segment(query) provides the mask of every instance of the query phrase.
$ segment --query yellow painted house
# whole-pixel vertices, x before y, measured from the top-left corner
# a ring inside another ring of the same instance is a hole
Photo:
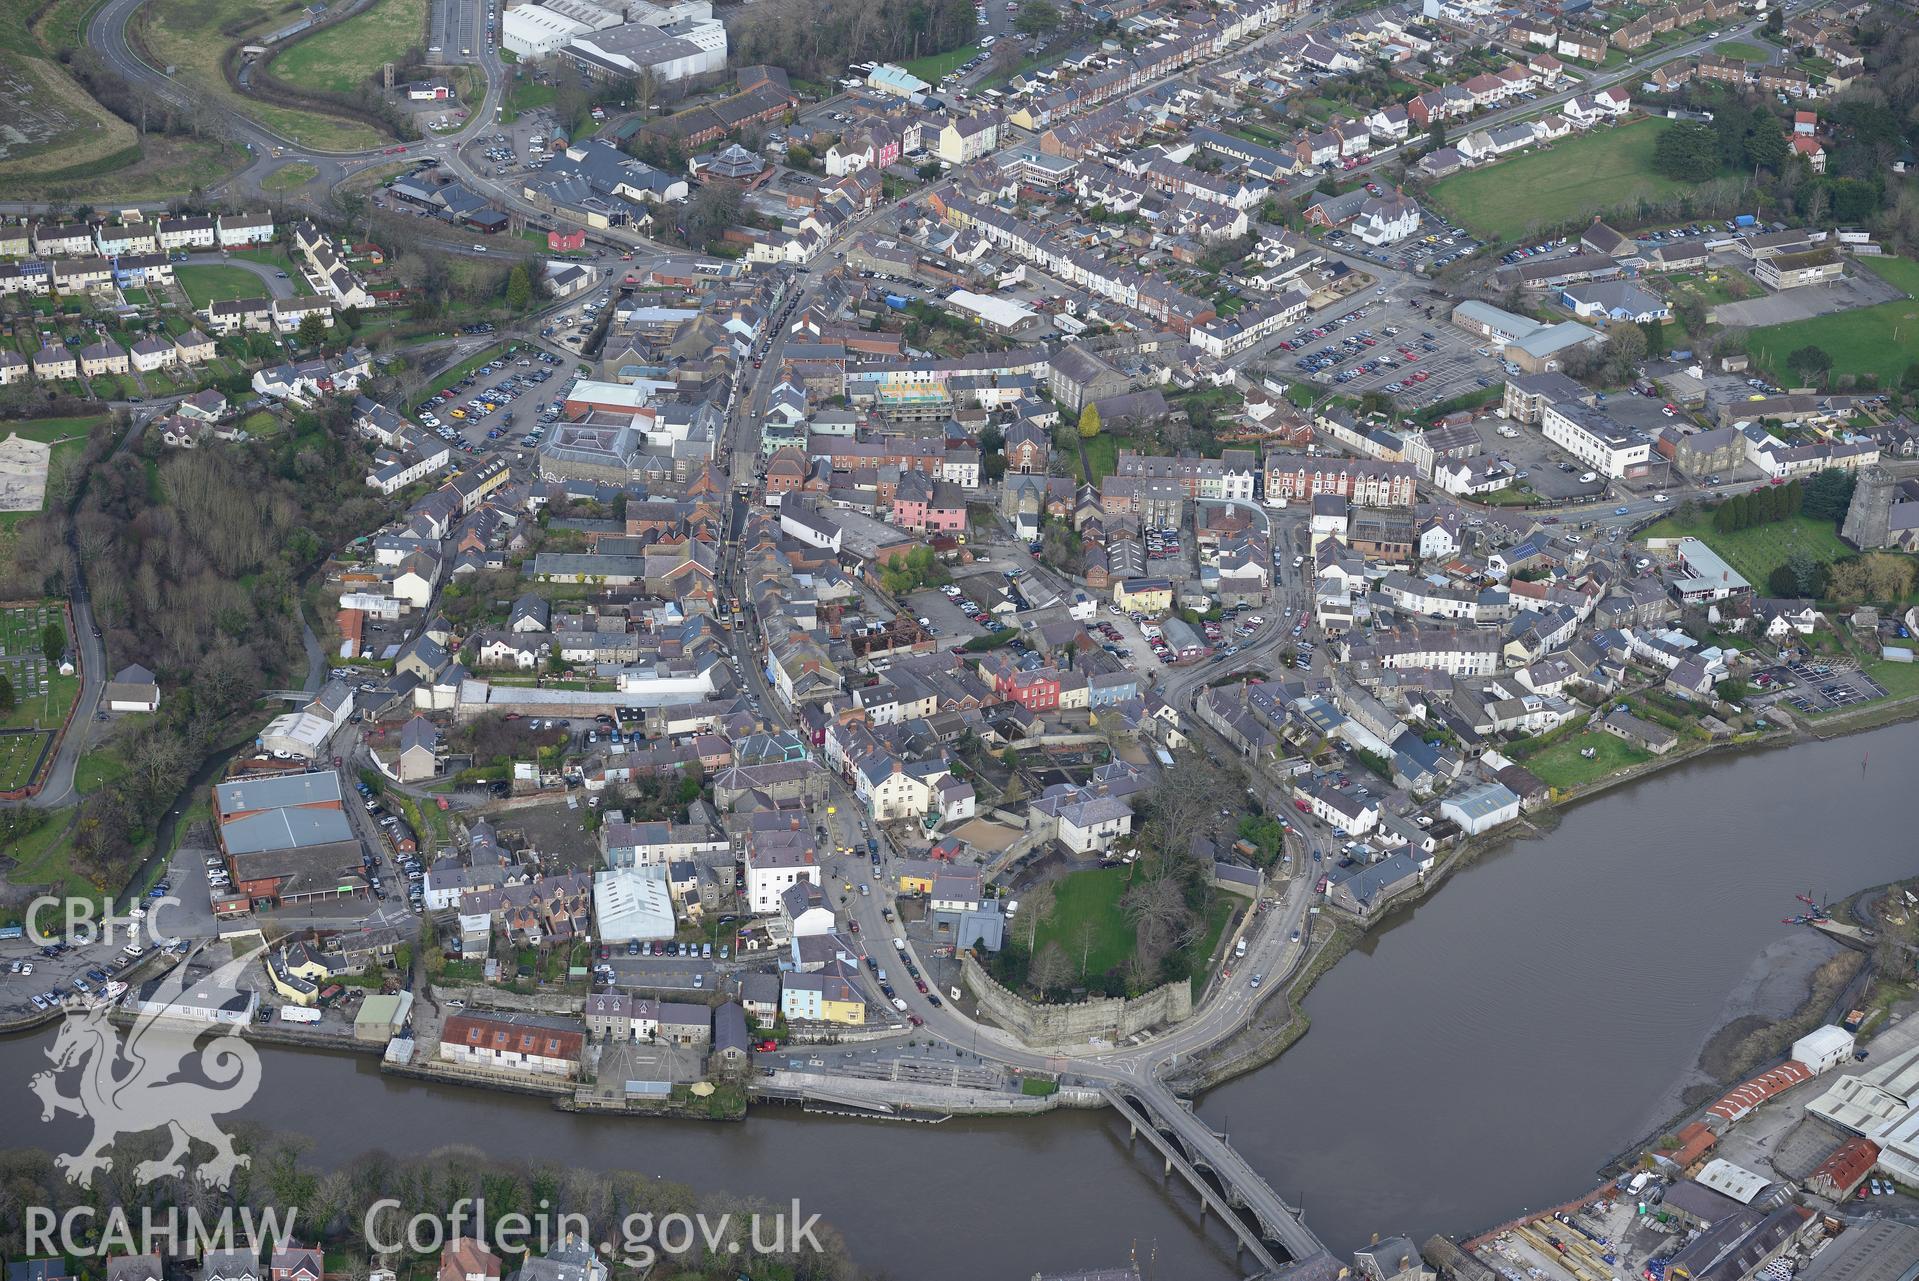
[[[908,860],[902,865],[898,875],[898,889],[901,894],[931,894],[935,879],[940,873],[937,865],[927,860]]]
[[[1126,579],[1114,583],[1114,602],[1123,610],[1148,614],[1160,614],[1170,611],[1173,603],[1173,586],[1167,579]]]
[[[269,956],[267,971],[272,986],[281,999],[303,1007],[316,1004],[320,990],[334,977],[336,971],[318,951],[305,942],[294,942]]]
[[[821,1022],[857,1026],[865,1023],[866,1007],[852,969],[842,962],[834,961],[818,972],[781,975],[781,1009],[788,1022]]]

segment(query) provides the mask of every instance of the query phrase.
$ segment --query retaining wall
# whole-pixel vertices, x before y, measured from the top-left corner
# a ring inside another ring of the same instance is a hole
[[[1193,1009],[1189,982],[1171,982],[1135,998],[1093,997],[1071,1004],[1042,1004],[1029,1001],[1000,985],[969,955],[962,962],[963,984],[978,1002],[980,1010],[1029,1046],[1079,1045],[1096,1038],[1116,1042],[1154,1027],[1185,1020]]]

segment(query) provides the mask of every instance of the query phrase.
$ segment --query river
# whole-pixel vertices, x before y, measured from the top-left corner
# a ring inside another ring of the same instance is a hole
[[[1342,1254],[1376,1233],[1466,1232],[1588,1189],[1598,1165],[1669,1117],[1698,1078],[1697,1057],[1714,1030],[1740,1013],[1781,1013],[1803,996],[1803,976],[1824,952],[1801,928],[1783,925],[1798,891],[1835,897],[1913,872],[1911,762],[1919,757],[1919,723],[1845,739],[1698,761],[1570,809],[1552,835],[1495,849],[1335,967],[1307,1000],[1313,1030],[1276,1063],[1209,1093],[1200,1108],[1289,1199],[1303,1200],[1309,1225]],[[824,1120],[766,1107],[738,1126],[566,1117],[533,1099],[391,1080],[364,1059],[263,1048],[263,1088],[243,1116],[312,1139],[314,1158],[331,1163],[373,1146],[409,1153],[457,1142],[593,1168],[623,1167],[820,1211],[844,1233],[855,1256],[872,1270],[954,1281],[1123,1263],[1135,1250],[1151,1276],[1208,1281],[1240,1276],[1224,1232],[1197,1227],[1191,1194],[1162,1192],[1157,1163],[1127,1152],[1123,1132],[1107,1113],[922,1125]],[[66,1147],[76,1131],[38,1123],[25,1081],[40,1066],[45,1034],[0,1041],[0,1089],[10,1142]]]

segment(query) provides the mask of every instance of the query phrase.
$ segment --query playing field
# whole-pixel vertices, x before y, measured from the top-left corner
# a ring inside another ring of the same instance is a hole
[[[1919,359],[1919,296],[1895,301],[1757,329],[1748,334],[1749,353],[1783,386],[1797,385],[1800,380],[1785,367],[1786,358],[1791,352],[1812,344],[1832,356],[1832,375],[1876,373],[1881,387],[1895,386],[1906,368]],[[1872,270],[1909,295],[1919,295],[1919,263],[1900,258],[1856,259],[1854,270]]]
[[[220,264],[182,266],[176,269],[175,278],[195,308],[202,308],[215,301],[263,297],[268,292],[264,283],[256,274],[243,268]]]
[[[1670,122],[1661,119],[1599,129],[1441,180],[1431,190],[1435,202],[1478,234],[1495,242],[1516,240],[1535,227],[1547,227],[1635,203],[1642,198],[1659,199],[1679,193],[1685,186],[1652,171],[1652,157],[1657,138]]]
[[[270,68],[276,77],[296,86],[335,92],[351,92],[364,86],[389,61],[400,61],[408,49],[423,45],[428,0],[379,0],[368,9],[291,46],[273,60]]]

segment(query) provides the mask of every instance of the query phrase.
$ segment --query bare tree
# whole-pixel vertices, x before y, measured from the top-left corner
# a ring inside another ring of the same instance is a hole
[[[1040,925],[1053,916],[1057,905],[1056,894],[1052,885],[1045,883],[1028,892],[1023,903],[1026,949],[1030,955],[1036,946],[1037,931]]]
[[[1161,956],[1183,944],[1191,929],[1193,915],[1186,901],[1184,887],[1176,874],[1172,858],[1163,856],[1153,859],[1146,867],[1146,875],[1122,896],[1120,906],[1136,926],[1136,948],[1149,949]]]
[[[1049,941],[1045,948],[1035,957],[1028,971],[1028,980],[1035,989],[1043,993],[1054,991],[1065,986],[1071,977],[1071,964],[1058,941]]]
[[[1092,921],[1088,920],[1080,923],[1075,932],[1075,942],[1079,952],[1079,974],[1082,979],[1086,978],[1091,949],[1098,936],[1098,932]]]

